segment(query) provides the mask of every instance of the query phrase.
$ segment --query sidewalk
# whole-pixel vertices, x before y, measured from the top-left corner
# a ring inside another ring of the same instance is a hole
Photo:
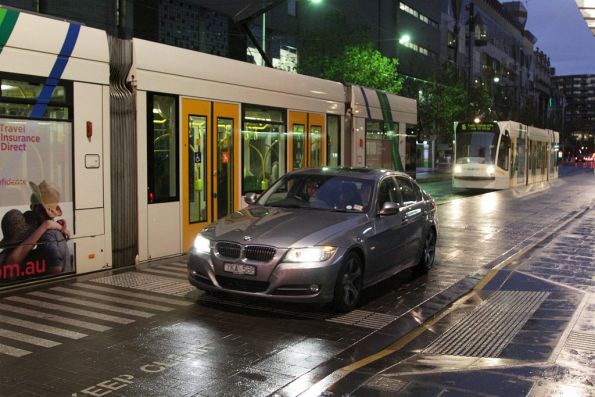
[[[551,240],[547,240],[506,266],[487,274],[474,290],[454,303],[453,307],[430,321],[400,349],[374,364],[374,374],[355,390],[342,389],[340,383],[334,390],[336,396],[346,392],[351,396],[494,396],[595,396],[595,263],[593,259],[595,252],[595,209],[593,206],[564,227]]]

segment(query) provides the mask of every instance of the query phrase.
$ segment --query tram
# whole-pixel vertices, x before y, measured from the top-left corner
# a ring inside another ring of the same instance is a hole
[[[558,165],[559,133],[555,131],[528,126],[514,121],[480,122],[456,122],[454,127],[455,135],[455,162],[453,170],[452,183],[454,188],[487,189],[491,190],[504,189],[552,180],[558,177]]]
[[[26,213],[31,205],[32,183],[49,185],[58,196],[61,211],[70,228],[70,265],[59,274],[77,274],[123,266],[154,259],[187,253],[194,236],[206,225],[244,206],[242,196],[249,192],[262,193],[274,180],[293,169],[323,166],[364,166],[405,171],[415,177],[415,152],[417,113],[417,101],[373,89],[296,74],[139,39],[124,40],[111,37],[102,30],[0,7],[0,28],[4,42],[0,47],[0,219],[13,209]],[[0,265],[0,286],[49,276],[41,272],[21,276],[16,263],[7,270]],[[8,228],[2,231],[2,241],[8,241]],[[1,246],[0,255],[10,248]]]

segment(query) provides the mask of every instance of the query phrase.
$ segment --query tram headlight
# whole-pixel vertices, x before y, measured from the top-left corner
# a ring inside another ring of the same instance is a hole
[[[461,165],[455,165],[454,168],[454,173],[457,173],[458,174],[462,172],[462,168]]]
[[[493,176],[495,172],[495,167],[493,165],[489,165],[487,168],[487,173],[489,176]]]

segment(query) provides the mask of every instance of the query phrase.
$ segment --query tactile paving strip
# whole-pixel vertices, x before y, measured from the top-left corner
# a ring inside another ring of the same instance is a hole
[[[163,277],[150,274],[145,274],[137,272],[128,272],[120,274],[96,279],[92,281],[99,283],[116,286],[165,294],[177,296],[184,296],[195,289],[188,281],[180,281],[167,277]]]
[[[498,291],[481,304],[460,322],[451,328],[424,350],[424,353],[478,357],[497,357],[547,297],[549,292],[509,291]]]

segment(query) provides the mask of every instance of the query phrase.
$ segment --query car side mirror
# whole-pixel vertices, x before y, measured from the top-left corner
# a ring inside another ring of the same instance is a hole
[[[385,202],[379,212],[379,215],[385,216],[386,215],[392,215],[396,214],[400,212],[400,206],[398,203],[390,202]]]
[[[249,205],[255,204],[258,199],[258,195],[256,193],[252,192],[248,193],[247,192],[244,196],[244,201]]]

